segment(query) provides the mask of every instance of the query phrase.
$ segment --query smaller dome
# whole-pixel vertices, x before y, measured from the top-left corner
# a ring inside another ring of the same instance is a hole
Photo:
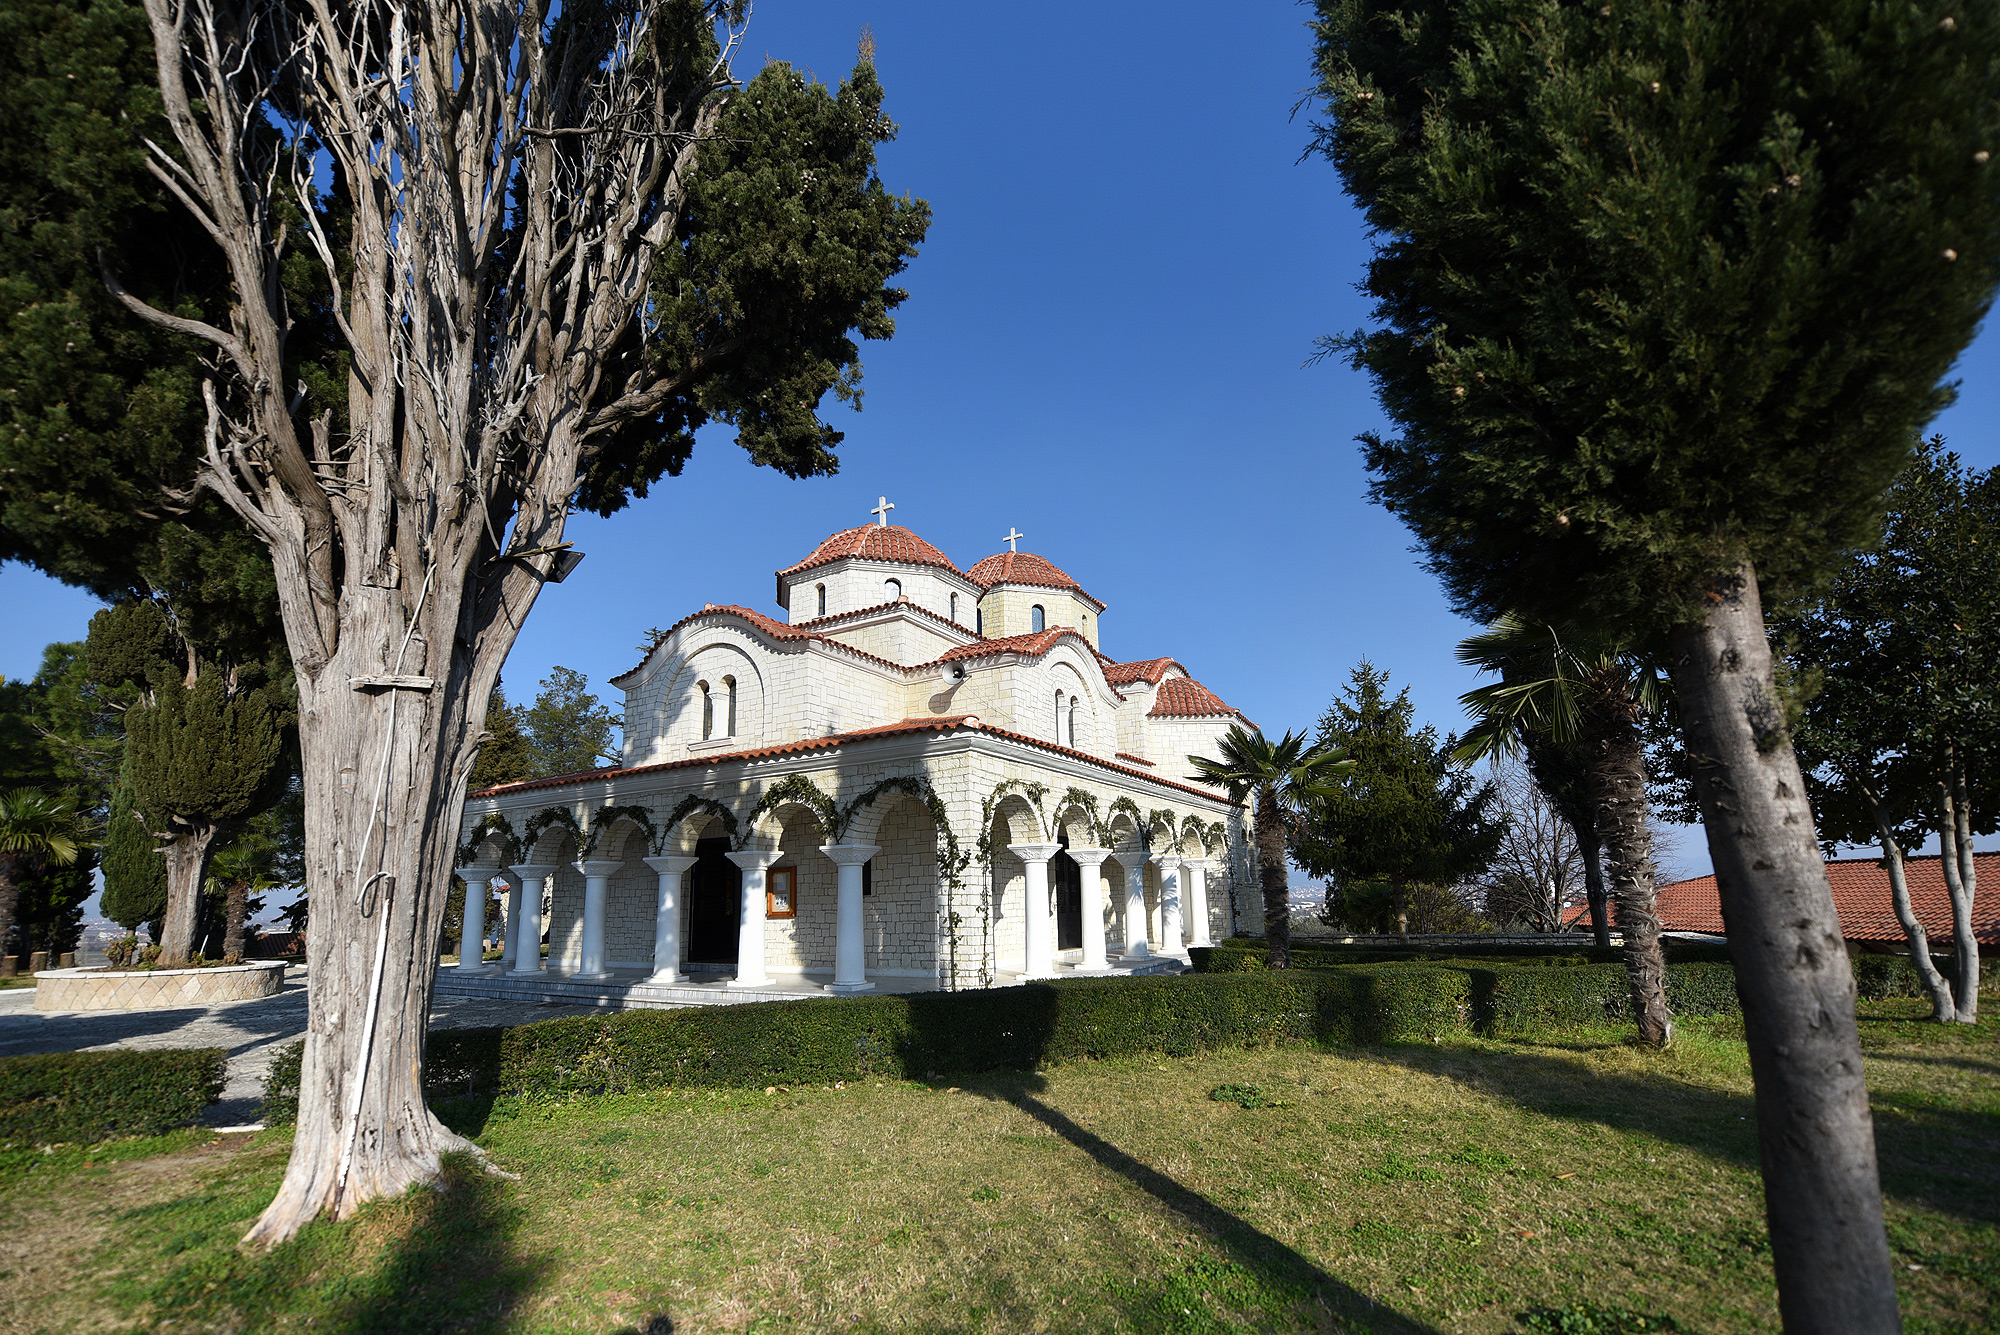
[[[847,558],[862,558],[943,568],[957,574],[963,574],[942,552],[908,529],[895,525],[867,524],[835,533],[826,539],[805,559],[776,573],[779,579]]]
[[[1001,584],[1017,584],[1071,590],[1082,593],[1081,586],[1069,575],[1038,554],[1021,552],[1006,552],[989,556],[976,564],[966,575],[985,589]]]

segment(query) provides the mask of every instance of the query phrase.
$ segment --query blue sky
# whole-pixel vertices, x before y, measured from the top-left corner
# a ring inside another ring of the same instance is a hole
[[[928,200],[936,214],[927,245],[902,280],[909,293],[894,341],[864,347],[866,411],[826,410],[846,438],[838,477],[796,482],[754,467],[724,431],[705,434],[686,473],[611,520],[576,517],[568,533],[588,559],[538,602],[505,672],[517,700],[557,663],[582,671],[616,705],[605,680],[632,665],[645,630],[717,601],[773,610],[773,574],[888,495],[903,522],[965,566],[999,549],[1010,526],[1104,602],[1103,648],[1120,659],[1170,655],[1270,732],[1311,725],[1363,655],[1409,686],[1420,716],[1449,730],[1462,721],[1456,697],[1474,683],[1451,649],[1472,628],[1449,611],[1398,522],[1368,502],[1354,435],[1382,422],[1364,379],[1341,364],[1304,365],[1316,336],[1366,323],[1359,281],[1368,240],[1329,163],[1302,158],[1310,127],[1294,109],[1309,81],[1309,9],[1295,4],[1019,3],[997,6],[761,0],[751,21],[742,73],[776,57],[833,82],[851,69],[861,28],[870,26],[899,139],[880,155],[885,183]],[[15,564],[0,569],[0,606],[13,630],[0,646],[0,675],[31,676],[45,641],[81,637],[94,602]],[[1963,358],[1961,401],[1935,425],[1972,464],[2000,464],[2000,341],[1988,333]],[[1670,856],[1690,874],[1708,867],[1697,835]]]

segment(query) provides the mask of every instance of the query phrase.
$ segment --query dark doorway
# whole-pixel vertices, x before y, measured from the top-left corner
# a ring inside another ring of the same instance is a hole
[[[690,873],[687,950],[689,963],[734,964],[738,961],[742,872],[726,855],[731,845],[726,838],[700,839],[696,846],[697,860]]]
[[[1065,833],[1058,837],[1063,849],[1050,859],[1049,876],[1055,906],[1056,950],[1079,949],[1083,946],[1082,891],[1081,866],[1067,854],[1068,839]]]

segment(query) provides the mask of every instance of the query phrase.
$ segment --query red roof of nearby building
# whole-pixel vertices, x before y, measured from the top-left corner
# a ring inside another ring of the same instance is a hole
[[[1907,939],[1894,911],[1888,874],[1876,858],[1860,857],[1827,861],[1826,868],[1844,938],[1855,943],[1900,945]],[[1663,885],[1658,892],[1657,909],[1663,929],[1726,935],[1716,882],[1713,874]],[[1935,946],[1948,946],[1953,933],[1951,909],[1938,856],[1907,858],[1904,869],[1914,912]],[[1975,898],[1974,935],[1985,946],[2000,945],[2000,908],[1992,897]],[[2000,885],[2000,852],[1975,854],[1975,874]],[[1570,921],[1587,916],[1588,908],[1577,909]]]
[[[899,525],[867,524],[835,533],[827,538],[805,559],[776,573],[780,578],[847,558],[864,558],[937,567],[963,575],[956,565],[939,550],[911,531]]]
[[[1235,717],[1238,713],[1192,677],[1176,677],[1163,680],[1158,687],[1154,704],[1148,712],[1148,717],[1178,717],[1195,718],[1224,716]]]
[[[976,563],[967,573],[967,577],[987,589],[1004,583],[1083,591],[1077,581],[1045,558],[1033,553],[1011,551],[991,555]]]
[[[716,616],[733,616],[746,621],[773,639],[816,641],[869,661],[900,669],[899,665],[822,634],[783,623],[750,609],[735,605],[711,605],[678,620],[661,635],[661,642],[683,627],[699,619]],[[649,650],[645,658],[633,668],[609,679],[611,684],[616,685],[637,673],[650,658],[653,651]]]
[[[948,732],[960,728],[984,732],[998,738],[1032,746],[1229,805],[1240,806],[1215,791],[1150,775],[1130,766],[1112,762],[1060,744],[984,724],[974,714],[907,719],[891,724],[743,751],[708,755],[632,767],[609,767],[496,786],[467,794],[469,801],[599,780],[682,769],[711,767],[723,763],[752,761],[835,748],[844,744],[923,732]]]

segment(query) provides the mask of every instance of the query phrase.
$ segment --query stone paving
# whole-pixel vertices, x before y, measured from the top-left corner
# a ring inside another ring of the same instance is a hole
[[[289,968],[283,989],[276,996],[222,1004],[150,1011],[47,1012],[34,1009],[34,988],[0,989],[0,1056],[125,1048],[222,1047],[229,1052],[227,1078],[221,1102],[210,1107],[203,1121],[220,1126],[251,1122],[258,1114],[264,1079],[279,1049],[298,1038],[306,1026],[305,969]],[[562,1015],[588,1013],[596,1007],[506,1000],[442,997],[433,1005],[431,1028],[440,1029],[526,1023]]]

